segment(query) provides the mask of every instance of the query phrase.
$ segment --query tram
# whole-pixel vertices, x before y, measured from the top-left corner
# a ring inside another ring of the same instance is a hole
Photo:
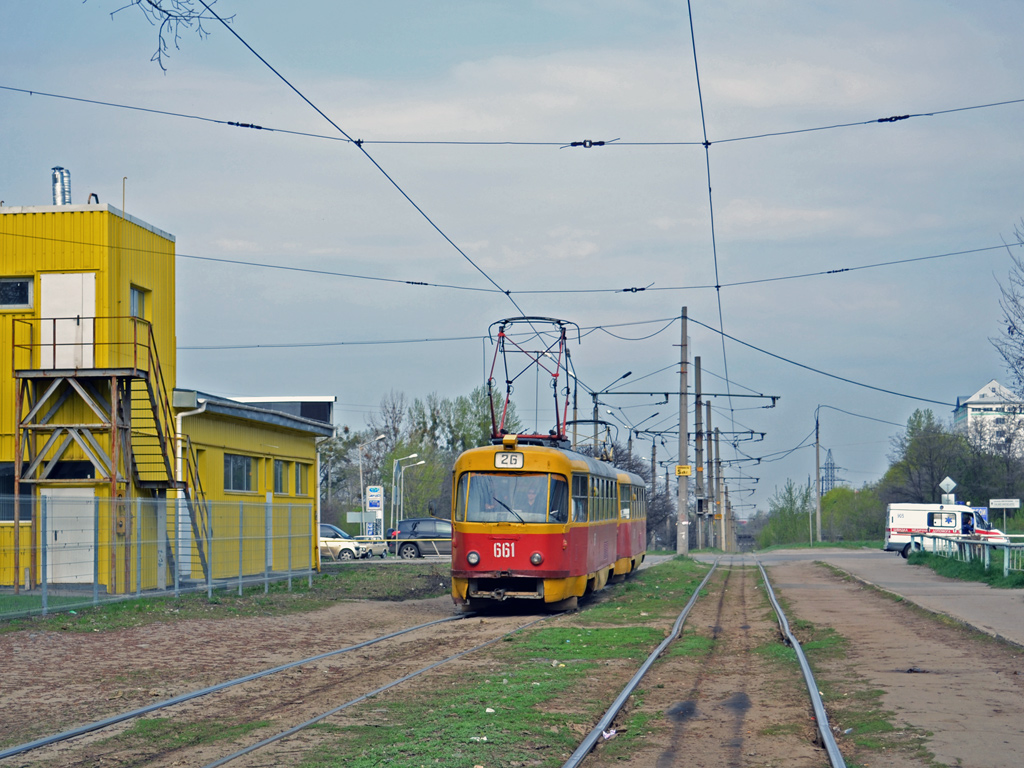
[[[463,609],[475,610],[503,600],[541,601],[550,611],[574,609],[579,597],[604,588],[609,581],[622,580],[640,565],[645,557],[647,502],[645,481],[640,476],[615,468],[609,463],[572,450],[564,432],[564,411],[560,416],[556,405],[556,428],[548,434],[502,434],[498,420],[492,416],[492,444],[463,452],[454,464],[452,501],[452,598]],[[533,352],[533,359],[554,358],[548,351]],[[537,322],[541,318],[524,318],[516,320]],[[552,367],[556,381],[560,368]]]

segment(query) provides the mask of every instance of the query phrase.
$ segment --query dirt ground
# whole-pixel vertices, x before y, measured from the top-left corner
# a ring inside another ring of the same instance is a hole
[[[777,592],[787,603],[792,613],[789,620],[800,619],[822,626],[832,627],[849,640],[849,658],[830,664],[826,674],[835,679],[857,674],[884,692],[881,706],[895,714],[893,720],[904,727],[922,729],[930,734],[924,743],[938,764],[976,768],[1011,768],[1024,763],[1024,731],[1019,720],[1024,708],[1024,650],[950,622],[943,622],[905,603],[897,603],[854,579],[840,578],[822,566],[804,562],[770,567],[768,573]],[[874,767],[924,764],[896,755],[876,754],[869,764]]]
[[[401,603],[346,602],[316,613],[279,617],[153,624],[119,632],[88,634],[25,631],[0,636],[0,743],[13,745],[303,657],[312,656],[404,627],[453,614],[450,598]],[[925,744],[938,764],[999,768],[1019,765],[1024,743],[1018,715],[1024,710],[1024,661],[1021,650],[934,619],[813,563],[774,565],[769,572],[793,620],[831,627],[849,640],[848,657],[831,662],[825,673],[833,680],[855,679],[885,691],[881,702],[898,726],[931,733]],[[662,679],[645,681],[647,707],[666,731],[632,760],[614,759],[618,766],[826,766],[825,753],[810,744],[814,726],[806,703],[786,692],[777,670],[751,652],[774,632],[750,571],[733,575],[722,602],[702,601],[690,620],[721,639],[714,657],[702,667],[661,671]],[[920,754],[872,752],[862,765],[895,767],[936,765]],[[288,685],[308,687],[308,676],[355,675],[336,662],[326,662],[316,670],[290,673]],[[443,624],[429,644],[456,643],[453,633]],[[803,724],[782,733],[772,732],[771,721]],[[593,696],[601,695],[618,681],[594,681]],[[20,765],[44,758],[36,753],[4,762]],[[54,753],[47,764],[83,764]],[[366,669],[380,654],[369,649],[363,656]],[[712,663],[727,674],[711,674]],[[358,680],[364,690],[370,678]],[[601,765],[600,751],[592,760]]]
[[[322,611],[271,618],[245,618],[226,620],[197,620],[151,624],[138,628],[95,634],[26,631],[0,635],[0,713],[0,743],[11,745],[56,733],[195,690],[356,643],[409,626],[453,615],[450,597],[399,603],[345,601]]]

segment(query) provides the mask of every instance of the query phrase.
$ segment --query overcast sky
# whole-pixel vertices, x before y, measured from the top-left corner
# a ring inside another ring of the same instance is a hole
[[[221,0],[214,7],[263,61],[216,21],[206,21],[207,40],[185,31],[161,67],[151,62],[157,30],[123,0],[3,1],[0,48],[0,198],[7,207],[51,204],[50,168],[70,169],[73,203],[84,203],[91,192],[113,205],[131,214],[177,237],[178,385],[226,395],[336,395],[338,423],[361,429],[385,391],[454,397],[483,384],[489,324],[523,312],[577,322],[585,335],[572,351],[579,380],[598,390],[632,370],[621,390],[677,390],[681,307],[689,308],[689,354],[702,357],[705,392],[777,395],[777,407],[755,398],[715,398],[715,424],[725,432],[754,430],[766,439],[723,448],[723,458],[765,457],[729,470],[734,500],[762,508],[788,477],[802,484],[814,475],[813,418],[820,404],[823,453],[830,448],[841,479],[858,488],[885,472],[891,438],[917,407],[948,420],[954,403],[994,378],[1011,383],[988,339],[999,332],[998,283],[1009,271],[1008,242],[1024,214],[1024,102],[970,109],[1024,98],[1024,4],[1007,0],[970,4],[922,0],[694,2],[692,10],[694,50],[686,4],[635,0],[298,2]],[[678,405],[647,396],[605,395],[602,416],[672,430]],[[515,395],[528,422],[534,419],[534,385],[524,381]],[[181,117],[24,93],[34,91],[190,116]],[[676,459],[676,438],[666,436],[657,460]],[[553,426],[547,401],[536,426]],[[275,131],[230,127],[226,121],[256,124]],[[570,142],[603,141],[606,146],[566,147]]]

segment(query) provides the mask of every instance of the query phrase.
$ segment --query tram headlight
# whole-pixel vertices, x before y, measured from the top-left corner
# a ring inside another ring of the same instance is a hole
[[[534,552],[530,557],[530,562],[535,566],[539,566],[543,563],[544,559],[542,553],[538,552]]]
[[[470,551],[467,555],[466,559],[469,565],[474,566],[478,565],[480,561],[480,556],[478,552],[474,551]]]

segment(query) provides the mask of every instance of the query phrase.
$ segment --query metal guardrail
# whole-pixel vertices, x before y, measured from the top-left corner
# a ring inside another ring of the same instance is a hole
[[[940,556],[967,562],[982,560],[986,571],[992,569],[993,551],[1001,554],[1004,579],[1012,571],[1024,572],[1024,543],[995,543],[965,535],[910,534],[911,551],[927,551]],[[1011,539],[1024,539],[1024,536],[1010,534],[1005,537]],[[926,540],[930,540],[930,547],[925,546]]]

